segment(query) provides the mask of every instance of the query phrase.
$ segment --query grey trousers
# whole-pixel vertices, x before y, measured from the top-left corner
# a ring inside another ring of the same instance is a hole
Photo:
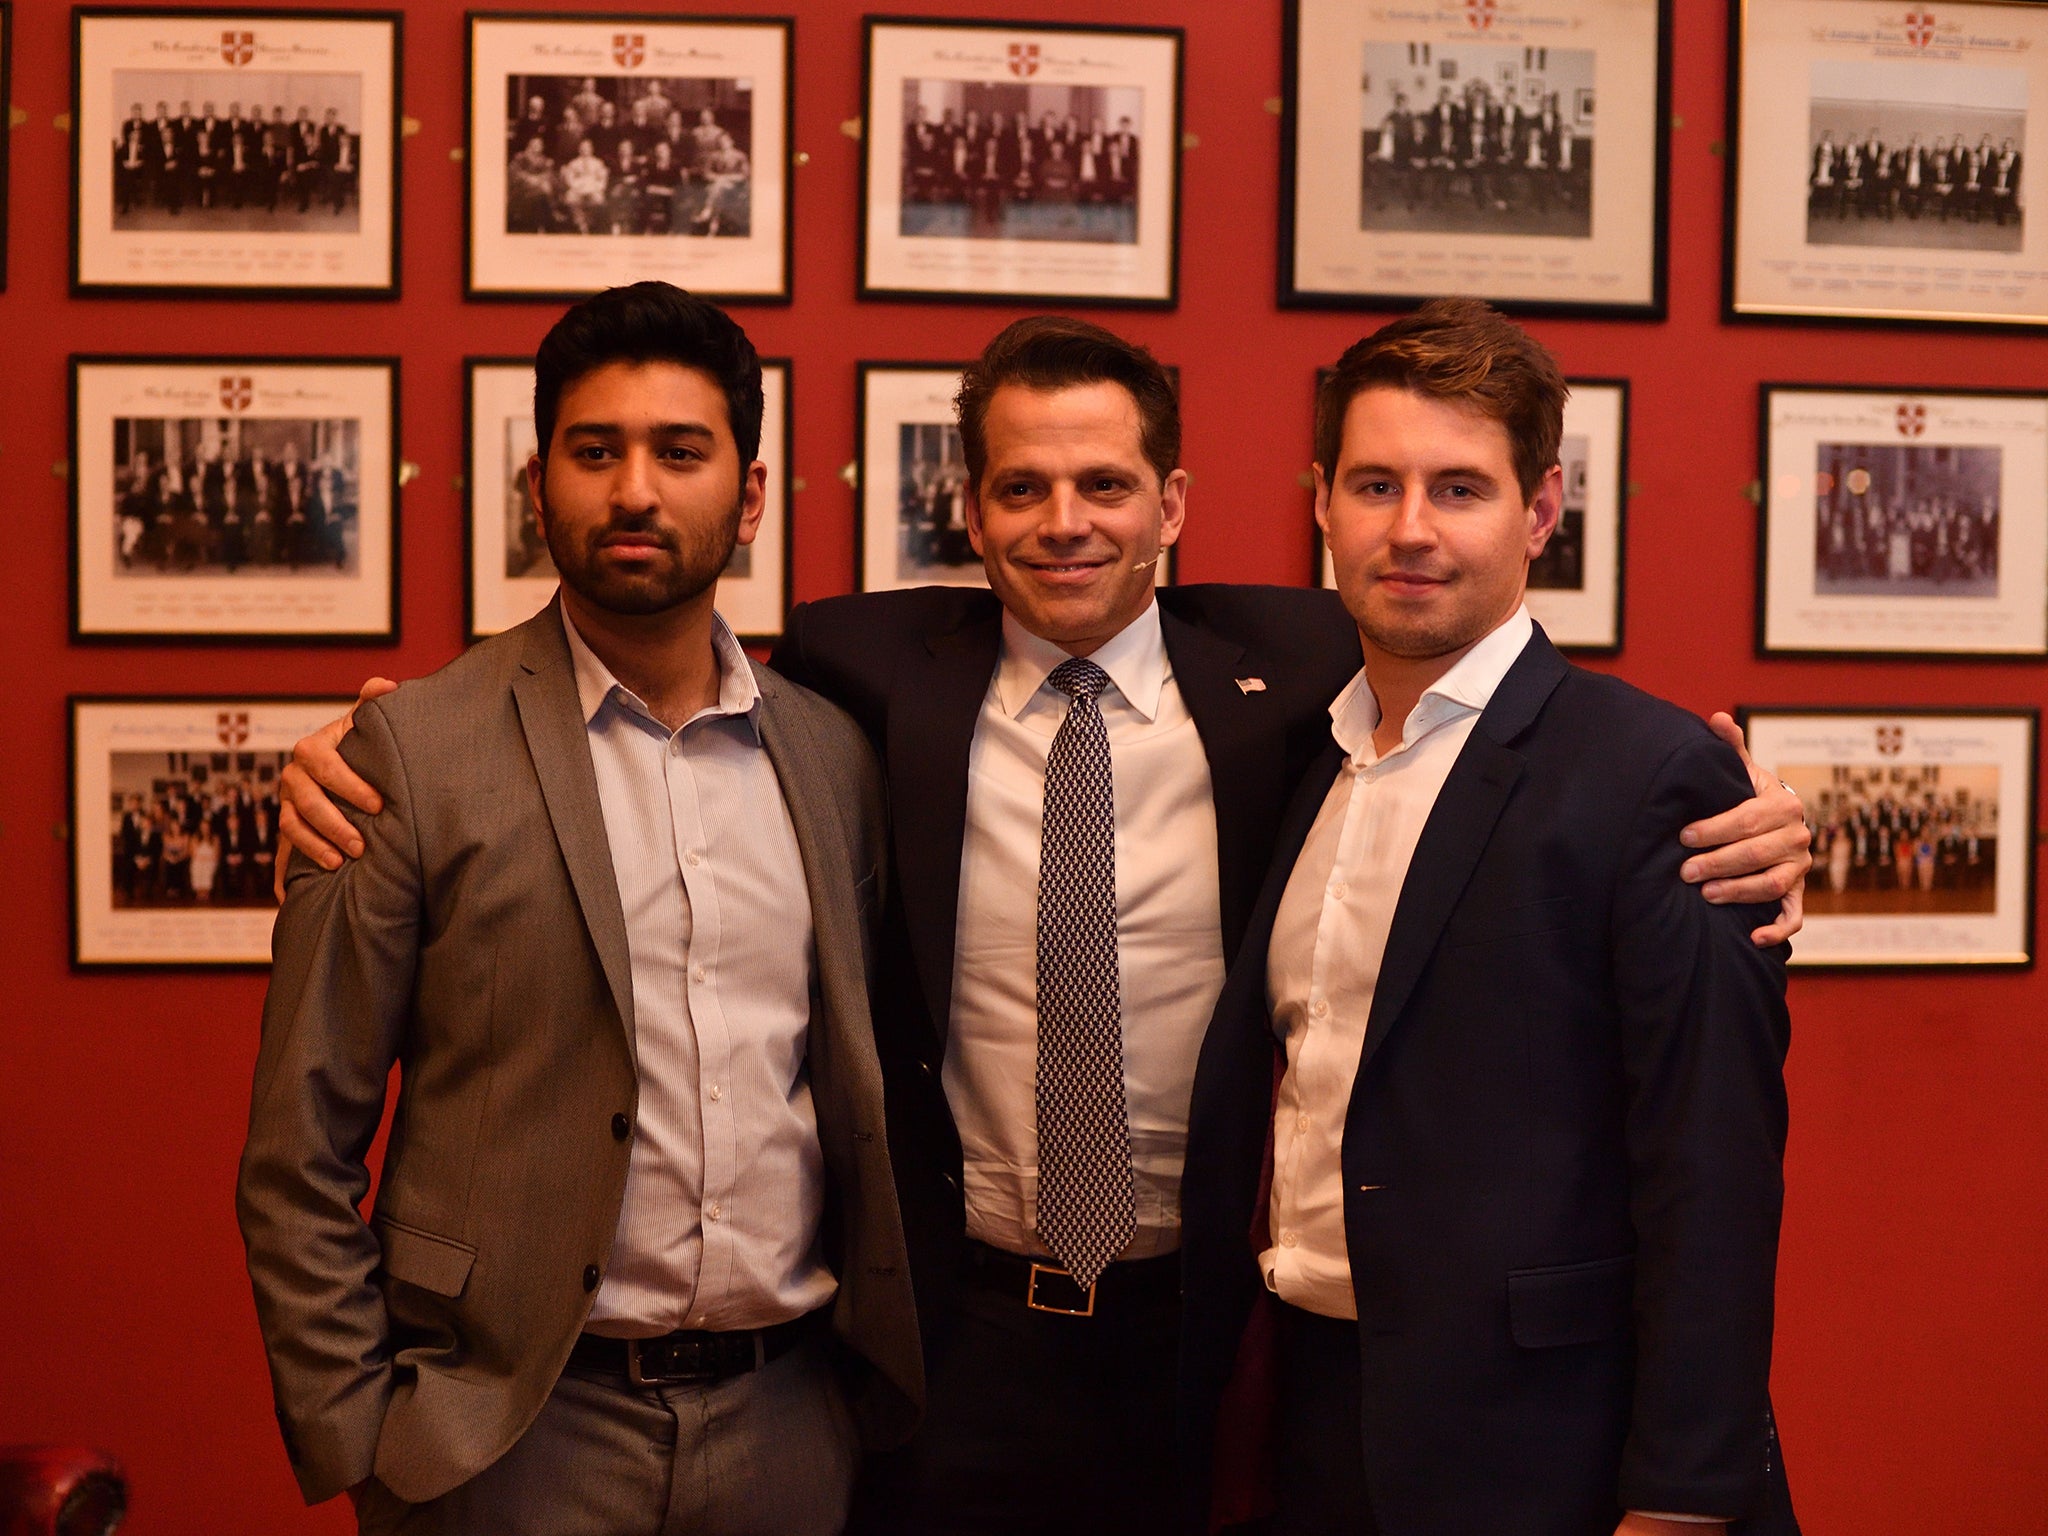
[[[838,1536],[844,1527],[859,1451],[853,1420],[824,1345],[813,1340],[749,1373],[709,1386],[634,1387],[623,1375],[568,1369],[525,1434],[496,1462],[468,1482],[427,1504],[407,1505],[373,1480],[357,1514],[362,1536]]]

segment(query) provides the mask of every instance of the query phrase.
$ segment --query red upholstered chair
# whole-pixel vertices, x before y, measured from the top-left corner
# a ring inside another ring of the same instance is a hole
[[[110,1536],[122,1522],[127,1507],[127,1481],[118,1460],[103,1452],[72,1447],[16,1445],[0,1447],[0,1536]]]

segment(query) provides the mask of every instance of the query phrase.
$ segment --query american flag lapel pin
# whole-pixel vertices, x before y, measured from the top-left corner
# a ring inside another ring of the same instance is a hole
[[[1252,693],[1266,691],[1266,684],[1262,678],[1256,677],[1245,677],[1235,679],[1237,685],[1243,694],[1248,695]]]

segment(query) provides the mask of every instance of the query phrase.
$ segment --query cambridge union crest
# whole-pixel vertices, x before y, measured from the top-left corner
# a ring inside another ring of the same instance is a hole
[[[228,30],[221,34],[221,53],[224,60],[231,67],[245,66],[253,60],[254,50],[253,32]]]
[[[1499,7],[1498,0],[1465,0],[1466,20],[1475,31],[1483,32],[1489,29],[1497,18]]]
[[[1040,44],[1011,43],[1008,49],[1008,66],[1012,74],[1021,77],[1028,77],[1038,73],[1040,57]]]
[[[1922,7],[1908,11],[1904,19],[1904,28],[1908,42],[1916,48],[1923,49],[1929,47],[1935,34],[1935,21],[1930,11]]]
[[[238,748],[250,737],[249,713],[245,711],[220,711],[217,716],[217,735],[223,745],[231,749]]]
[[[1878,725],[1875,730],[1876,748],[1881,756],[1897,756],[1902,753],[1904,744],[1904,732],[1902,724]]]
[[[613,37],[613,57],[620,67],[629,69],[636,68],[645,61],[645,34],[620,33]]]
[[[222,406],[232,414],[247,410],[253,399],[252,380],[248,377],[227,376],[220,380],[220,398]]]
[[[1896,414],[1896,426],[1901,435],[1910,438],[1922,435],[1926,428],[1926,406],[1922,403],[1904,403],[1898,406]]]

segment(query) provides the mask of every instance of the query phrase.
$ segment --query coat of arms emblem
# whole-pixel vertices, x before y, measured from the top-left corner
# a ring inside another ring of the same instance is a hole
[[[245,711],[220,711],[217,716],[217,732],[220,742],[231,749],[240,747],[250,736],[249,713]]]
[[[1040,44],[1011,43],[1008,48],[1008,67],[1013,74],[1022,77],[1034,75],[1039,70]]]
[[[613,37],[613,58],[623,68],[636,68],[645,61],[645,34],[621,33]]]
[[[224,60],[231,67],[245,66],[252,61],[254,53],[254,43],[253,32],[228,30],[221,34],[221,53]]]
[[[1897,407],[1896,424],[1901,436],[1914,437],[1922,435],[1926,428],[1926,406],[1921,403],[1903,403]]]
[[[247,376],[225,376],[220,381],[220,398],[222,406],[230,412],[240,412],[249,408],[253,397],[253,381]]]

